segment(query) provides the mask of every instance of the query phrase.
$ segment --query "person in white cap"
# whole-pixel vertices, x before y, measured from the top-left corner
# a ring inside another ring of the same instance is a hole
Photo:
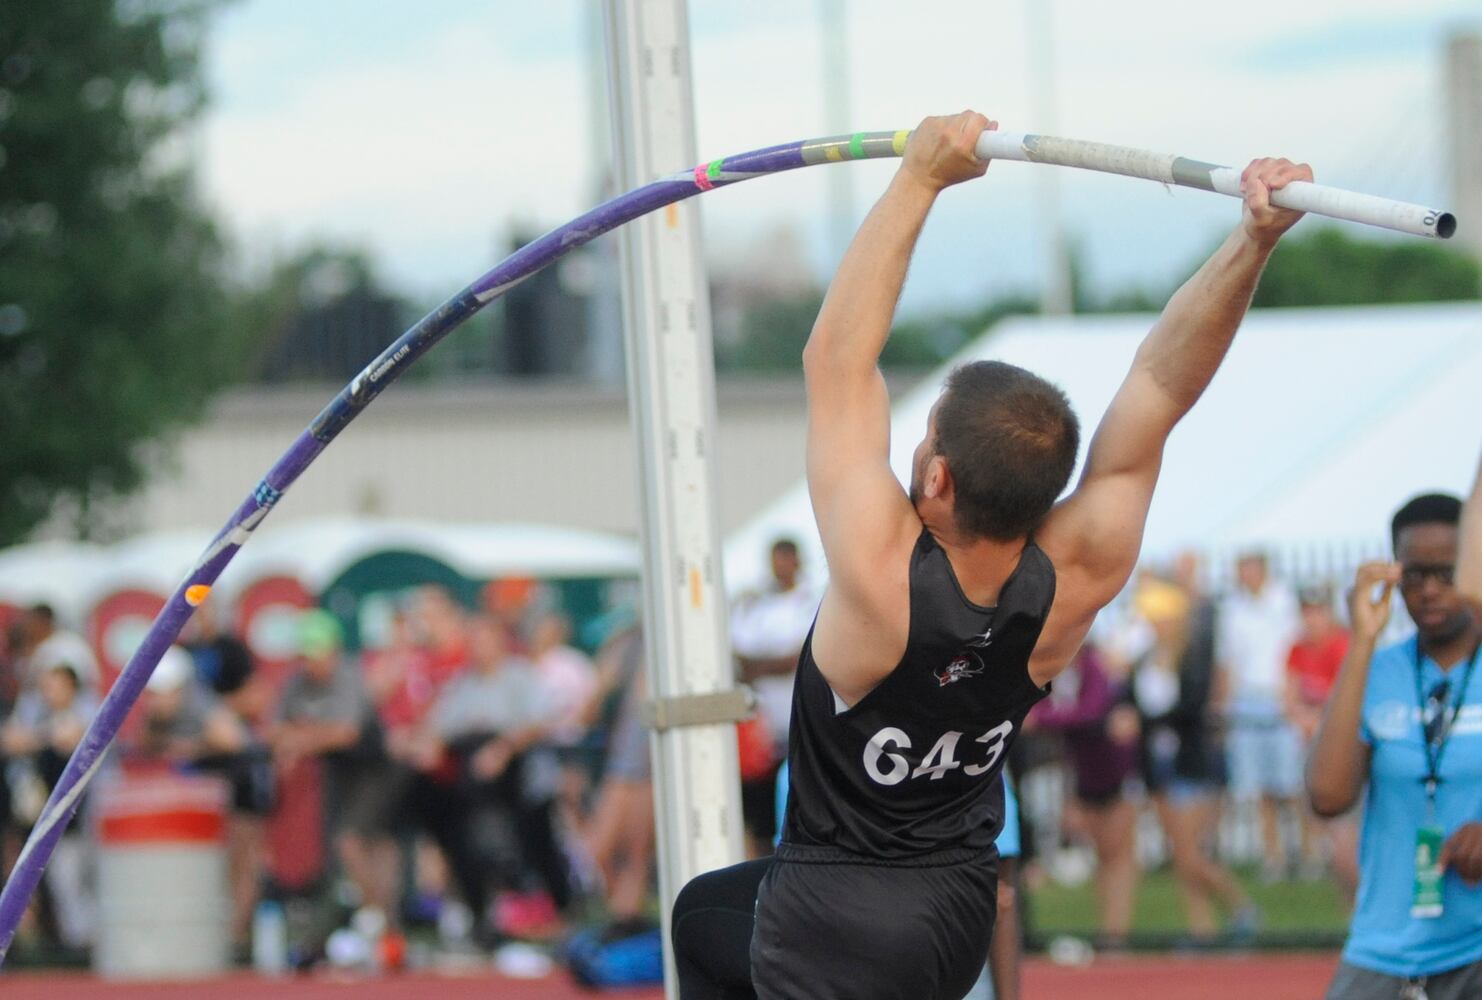
[[[239,753],[247,747],[248,733],[239,719],[214,693],[198,682],[191,655],[180,646],[171,646],[164,654],[146,684],[146,694],[141,703],[145,722],[139,737],[127,748],[131,756],[163,760],[178,766],[194,765],[206,759]]]

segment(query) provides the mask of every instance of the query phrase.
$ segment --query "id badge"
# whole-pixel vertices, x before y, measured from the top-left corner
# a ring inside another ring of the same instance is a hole
[[[1437,918],[1443,914],[1442,890],[1443,870],[1439,862],[1444,839],[1444,832],[1438,826],[1428,825],[1418,829],[1415,855],[1416,867],[1411,913],[1413,918]]]

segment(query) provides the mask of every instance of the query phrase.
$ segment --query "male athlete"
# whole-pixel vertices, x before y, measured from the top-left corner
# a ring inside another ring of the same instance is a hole
[[[989,119],[966,112],[924,121],[909,139],[902,165],[846,252],[803,354],[808,400],[807,478],[831,579],[797,672],[790,738],[791,791],[776,859],[744,863],[694,879],[675,901],[673,936],[683,1000],[750,997],[819,1000],[957,1000],[970,989],[984,962],[995,912],[996,837],[1003,822],[1002,758],[1029,709],[1076,652],[1098,611],[1120,591],[1134,567],[1166,437],[1207,386],[1235,336],[1268,255],[1301,214],[1271,207],[1268,192],[1312,172],[1284,160],[1255,160],[1245,172],[1242,223],[1173,298],[1145,341],[1094,438],[1078,488],[1056,505],[1076,462],[1079,426],[1062,392],[1027,371],[993,361],[967,364],[950,375],[915,454],[909,495],[888,467],[889,399],[877,365],[917,237],[939,192],[988,169],[973,150]]]

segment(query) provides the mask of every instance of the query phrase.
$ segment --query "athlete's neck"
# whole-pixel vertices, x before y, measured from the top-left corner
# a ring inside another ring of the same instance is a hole
[[[962,592],[971,602],[987,607],[996,605],[1002,588],[1017,567],[1027,543],[1025,538],[1006,541],[983,538],[965,538],[955,530],[941,530],[928,524],[928,529],[947,555]]]

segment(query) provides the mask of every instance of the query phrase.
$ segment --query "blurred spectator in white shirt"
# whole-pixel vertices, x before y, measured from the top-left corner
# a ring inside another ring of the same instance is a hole
[[[0,749],[6,759],[7,778],[12,791],[13,818],[25,828],[35,823],[99,706],[96,698],[82,686],[77,669],[60,661],[37,672],[33,666],[34,688],[21,694],[8,721],[0,732]],[[85,801],[57,845],[45,874],[60,944],[72,949],[86,949],[92,942],[96,920],[96,905],[88,873],[92,854],[87,836],[80,829]]]
[[[1259,800],[1265,877],[1270,881],[1282,877],[1295,855],[1283,845],[1281,815],[1285,810],[1299,829],[1298,799],[1302,790],[1302,752],[1300,736],[1285,712],[1286,657],[1300,632],[1300,613],[1295,595],[1289,587],[1271,579],[1266,555],[1252,551],[1237,559],[1237,586],[1225,599],[1219,610],[1217,658],[1221,667],[1224,690],[1223,706],[1228,726],[1226,747],[1231,794],[1242,806]]]
[[[775,791],[777,770],[786,755],[794,679],[801,649],[816,616],[821,593],[804,578],[797,544],[789,539],[777,539],[770,548],[772,578],[759,590],[743,593],[732,605],[731,638],[741,680],[751,685],[756,694],[758,714],[750,733],[743,729],[742,738],[755,740],[759,735],[770,744],[769,760],[743,767],[742,784],[743,818],[753,858],[770,852],[776,821]],[[764,734],[754,733],[756,725],[764,728]],[[752,756],[743,754],[743,763]]]
[[[571,623],[566,615],[556,612],[546,612],[535,621],[530,634],[529,655],[545,695],[552,722],[547,732],[547,740],[556,747],[572,747],[583,739],[587,728],[584,722],[585,708],[596,690],[597,678],[591,658],[570,645]]]

